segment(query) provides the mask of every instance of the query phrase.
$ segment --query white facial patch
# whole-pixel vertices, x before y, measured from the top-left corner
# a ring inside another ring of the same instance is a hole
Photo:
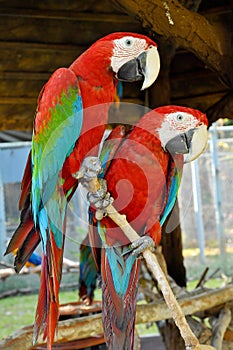
[[[118,39],[114,40],[114,45],[113,54],[111,60],[111,66],[114,72],[117,73],[120,67],[124,64],[132,59],[136,58],[138,55],[147,49],[147,44],[145,39],[132,37],[133,36],[127,36],[120,39]]]
[[[198,123],[198,120],[192,115],[188,113],[184,112],[173,112],[175,113],[170,113],[165,116],[165,120],[170,124],[171,128],[175,128],[173,129],[178,130],[181,132],[185,132],[190,129],[193,128],[195,128]]]
[[[163,122],[161,127],[158,131],[162,146],[165,147],[165,146],[169,140],[170,140],[174,137],[182,133],[184,133],[191,129],[195,128],[198,124],[199,123],[197,119],[192,115],[188,113],[184,112],[174,112],[172,113],[166,114]]]

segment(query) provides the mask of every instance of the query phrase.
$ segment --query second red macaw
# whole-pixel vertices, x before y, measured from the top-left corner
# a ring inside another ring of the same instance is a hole
[[[97,232],[102,241],[101,258],[102,298],[103,303],[102,310],[105,339],[109,350],[132,350],[134,342],[134,331],[137,287],[140,269],[140,259],[136,259],[143,250],[151,246],[159,244],[161,237],[161,227],[175,204],[181,180],[184,162],[190,162],[201,154],[207,145],[207,120],[206,115],[197,110],[185,107],[175,106],[164,106],[145,114],[126,136],[123,136],[122,129],[118,127],[114,132],[119,131],[117,138],[110,136],[103,148],[100,158],[103,163],[103,171],[101,175],[106,181],[109,193],[114,199],[113,205],[119,213],[125,214],[129,223],[141,237],[138,241],[131,243],[120,228],[107,216],[98,222],[93,216],[93,210],[90,217],[96,225],[90,227],[90,243],[95,245]],[[89,194],[89,200],[100,208],[107,197],[101,196],[98,201],[95,195]],[[82,262],[81,278],[85,279],[85,263]],[[96,262],[97,260],[96,248],[92,246]],[[86,281],[82,280],[81,296]],[[93,293],[92,288],[87,289]]]

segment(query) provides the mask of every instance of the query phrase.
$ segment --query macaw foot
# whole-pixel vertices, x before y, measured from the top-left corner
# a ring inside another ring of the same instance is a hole
[[[74,173],[74,177],[75,177],[80,180],[80,181],[83,185],[85,187],[88,189],[89,185],[90,182],[100,174],[102,170],[102,166],[101,162],[98,157],[90,156],[84,159],[79,171],[75,174]]]
[[[107,192],[107,184],[106,180],[102,179],[99,179],[99,185],[100,185],[99,189],[95,192],[88,192],[87,197],[88,200],[99,212],[102,211],[104,212],[104,209],[108,207],[109,205],[113,203],[113,198],[111,197],[109,192]]]
[[[99,221],[106,215],[105,209],[113,202],[113,198],[111,197],[109,192],[107,192],[107,185],[106,180],[102,179],[101,178],[97,180],[98,175],[102,172],[102,165],[98,157],[91,156],[85,158],[79,171],[76,176],[82,184],[88,191],[87,198],[90,203],[97,209],[96,216]]]
[[[155,244],[153,239],[149,236],[142,236],[137,240],[131,243],[132,255],[139,255],[145,251],[145,250],[150,249],[152,250],[154,248]]]

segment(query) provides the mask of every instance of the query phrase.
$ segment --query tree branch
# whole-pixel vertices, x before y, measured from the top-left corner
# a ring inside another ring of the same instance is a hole
[[[86,316],[69,319],[65,321],[60,321],[58,325],[58,330],[56,338],[56,341],[63,342],[86,338],[92,336],[96,336],[103,333],[102,322],[102,316],[100,312],[99,314],[94,314],[90,316]],[[197,295],[192,296],[192,292],[189,297],[180,299],[179,303],[183,313],[186,315],[192,315],[200,311],[210,310],[210,309],[232,301],[233,289],[233,285],[229,285],[223,288],[215,290],[209,290]],[[168,319],[172,317],[171,313],[162,299],[160,302],[137,305],[136,324],[151,322],[156,322],[160,320]],[[0,349],[5,350],[10,350],[15,349],[19,350],[32,349],[33,328],[32,324],[19,330],[4,340],[0,341]],[[38,341],[37,345],[43,343],[42,334]],[[77,316],[81,314],[79,307],[77,305]],[[72,304],[74,308],[76,307]]]
[[[217,320],[213,326],[213,331],[211,345],[215,347],[217,349],[221,349],[222,347],[223,338],[227,328],[229,325],[231,321],[231,311],[228,305],[226,304],[225,306],[220,312],[219,316]]]

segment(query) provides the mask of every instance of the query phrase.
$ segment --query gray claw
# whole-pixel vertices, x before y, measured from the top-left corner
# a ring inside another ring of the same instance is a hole
[[[78,174],[82,174],[82,176],[81,178],[84,185],[85,187],[85,182],[89,182],[89,181],[97,176],[102,170],[102,165],[98,157],[90,156],[84,159]]]
[[[154,240],[149,236],[143,236],[138,239],[139,240],[134,241],[131,245],[132,250],[133,248],[132,254],[134,255],[138,255],[142,253],[147,249],[153,249],[155,245]]]
[[[104,209],[113,202],[113,198],[111,197],[109,192],[107,192],[107,185],[106,180],[100,178],[99,183],[101,187],[96,193],[88,192],[87,197],[88,201],[95,206],[95,208],[100,210]]]
[[[100,188],[95,192],[92,191],[92,180],[98,177],[102,170],[102,165],[98,157],[89,156],[84,159],[79,172],[76,177],[80,179],[80,181],[84,187],[88,190],[87,198],[90,203],[94,205],[96,209],[100,210],[104,210],[107,206],[113,202],[113,200],[110,195],[107,191],[107,182],[103,179],[98,179],[99,185],[100,183]]]

